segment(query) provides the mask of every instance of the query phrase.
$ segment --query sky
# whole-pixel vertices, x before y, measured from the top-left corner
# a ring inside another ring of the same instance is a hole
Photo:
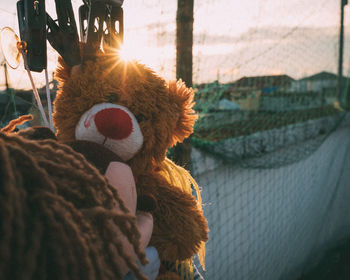
[[[236,80],[244,76],[252,76],[282,74],[286,74],[296,79],[311,75],[324,70],[336,73],[337,69],[340,0],[252,0],[248,1],[234,0],[195,0],[194,17],[193,79],[195,83],[210,82],[216,80],[223,82],[228,82]],[[123,5],[125,16],[125,46],[131,55],[152,68],[168,80],[175,78],[175,25],[177,0],[125,0]],[[0,0],[0,27],[11,26],[18,34],[15,1]],[[22,65],[18,69],[9,71],[10,83],[14,86],[24,88],[31,87]],[[350,15],[349,5],[345,10],[345,50],[349,49],[350,37],[350,26],[347,19]],[[49,48],[48,70],[51,74],[56,66],[57,56],[55,52]],[[46,8],[50,15],[55,18],[54,0],[46,0]],[[35,73],[34,78],[38,86],[43,86],[44,73]],[[346,75],[349,71],[350,61],[348,52],[345,52],[344,69]],[[77,17],[78,7],[82,4],[82,0],[72,0],[74,10]],[[4,83],[3,72],[0,70],[0,85]]]

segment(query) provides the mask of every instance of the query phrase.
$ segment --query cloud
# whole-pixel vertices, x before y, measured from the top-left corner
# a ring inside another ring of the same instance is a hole
[[[251,43],[263,41],[279,41],[289,39],[294,39],[300,37],[308,37],[309,40],[314,40],[321,37],[325,37],[333,39],[338,35],[338,26],[318,28],[312,27],[291,27],[287,26],[273,27],[265,26],[267,27],[255,28],[250,28],[235,36],[227,35],[219,35],[204,33],[194,33],[194,43],[200,45],[232,44],[245,43]],[[160,47],[174,42],[175,38],[175,31],[169,31],[160,29],[154,31],[156,34],[157,45]],[[350,26],[345,26],[346,36],[350,36]],[[151,28],[156,29],[155,23]]]
[[[293,29],[286,27],[266,27],[260,28],[250,29],[238,36],[229,38],[228,36],[209,36],[203,43],[204,48],[211,44],[213,50],[216,45],[221,46],[216,53],[206,54],[203,52],[194,58],[194,70],[199,71],[202,69],[212,69],[212,73],[220,73],[221,78],[225,81],[231,81],[239,78],[243,76],[278,74],[287,74],[295,78],[300,78],[303,76],[319,72],[324,70],[336,72],[337,68],[338,50],[338,28],[308,28],[308,27]],[[209,71],[202,71],[195,74],[201,82],[210,81],[217,79],[217,74],[208,75]],[[349,54],[345,52],[345,72],[349,70]],[[347,29],[346,36],[345,46],[350,45],[350,33]],[[224,52],[220,49],[224,43],[230,48],[230,52]],[[201,46],[196,47],[200,50]]]
[[[338,50],[338,27],[317,28],[311,27],[301,27],[297,28],[282,26],[280,27],[271,27],[251,28],[235,36],[218,36],[211,34],[194,34],[194,47],[193,70],[195,82],[206,82],[216,80],[219,75],[223,82],[236,80],[244,76],[282,74],[287,74],[296,79],[325,70],[333,72],[337,72]],[[167,32],[152,38],[154,45],[160,50],[174,48],[175,38],[175,32]],[[346,51],[344,61],[345,73],[349,72],[350,54]],[[350,39],[350,28],[346,27],[345,42],[345,50],[349,49]],[[173,65],[174,58],[168,60],[164,58],[163,63]]]

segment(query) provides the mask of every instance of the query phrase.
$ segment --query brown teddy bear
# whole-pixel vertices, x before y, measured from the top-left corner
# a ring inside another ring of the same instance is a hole
[[[156,247],[161,260],[165,262],[184,262],[188,268],[194,254],[198,254],[200,261],[204,266],[204,245],[208,238],[208,226],[202,210],[198,186],[186,171],[166,158],[168,148],[182,141],[192,133],[194,123],[197,117],[193,110],[193,90],[188,88],[180,81],[167,83],[150,69],[140,63],[123,61],[114,53],[99,53],[85,61],[81,65],[71,68],[61,59],[55,76],[59,82],[59,91],[55,100],[53,118],[58,140],[63,142],[80,141],[90,141],[103,145],[132,167],[139,197],[153,197],[155,204],[151,212],[154,218],[154,229],[150,245]],[[177,279],[176,275],[172,277],[170,272],[161,273],[158,279]],[[192,194],[191,184],[196,187],[198,202]]]

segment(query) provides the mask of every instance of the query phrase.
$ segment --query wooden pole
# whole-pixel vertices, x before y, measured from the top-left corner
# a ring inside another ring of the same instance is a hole
[[[176,78],[181,79],[185,82],[188,87],[192,87],[192,65],[193,57],[192,59],[193,39],[193,12],[194,0],[178,0],[177,14],[176,19],[177,26],[176,33]]]
[[[340,103],[343,103],[342,106],[348,107],[349,105],[346,99],[348,99],[343,94],[343,88],[344,90],[343,83],[343,56],[344,36],[344,7],[347,3],[347,0],[340,0],[341,11],[340,12],[340,23],[339,44],[339,54],[338,59],[339,57],[338,66],[338,74],[337,89],[338,99]]]
[[[176,78],[181,79],[185,82],[186,86],[191,87],[192,85],[192,67],[193,57],[192,53],[193,45],[193,23],[194,19],[193,14],[194,0],[178,0],[177,12],[176,21]],[[182,143],[175,146],[173,156],[173,160],[178,164],[186,168],[186,169],[190,169],[191,153],[191,145],[189,137]]]

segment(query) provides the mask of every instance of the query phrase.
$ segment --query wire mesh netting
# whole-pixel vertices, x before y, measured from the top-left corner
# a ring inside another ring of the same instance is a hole
[[[211,158],[195,151],[194,155],[195,163],[193,169],[197,172],[196,177],[203,189],[204,210],[209,222],[211,231],[207,249],[207,270],[204,274],[207,279],[299,279],[298,269],[304,270],[303,264],[327,242],[345,236],[347,231],[341,231],[342,227],[349,226],[349,217],[342,210],[347,209],[349,195],[347,181],[349,177],[343,166],[349,164],[349,132],[347,128],[333,134],[308,158],[284,167],[272,169],[247,169],[235,165],[225,164],[215,161]],[[290,149],[284,149],[274,156],[282,157]],[[330,279],[347,279],[331,275]]]
[[[350,194],[347,186],[350,178],[346,170],[349,166],[350,145],[348,103],[350,60],[349,46],[350,40],[350,26],[345,18],[343,77],[339,78],[338,72],[340,16],[340,1],[293,0],[289,1],[267,0],[240,1],[216,0],[195,1],[194,14],[193,77],[196,103],[195,109],[199,116],[192,137],[192,173],[201,186],[205,213],[211,230],[207,250],[207,260],[206,271],[201,271],[206,279],[233,279],[246,280],[298,279],[301,273],[306,271],[305,265],[324,249],[350,234],[349,205]],[[133,1],[125,0],[125,46],[137,59],[151,67],[167,80],[175,79],[176,49],[175,45],[177,1],[163,0]],[[2,125],[6,124],[13,116],[37,110],[26,94],[13,89],[0,94]],[[14,19],[15,5],[1,3],[0,14],[9,17],[1,23],[17,28]],[[10,70],[9,77],[12,87],[26,88],[28,84],[23,77]],[[56,57],[49,55],[49,68],[54,70]],[[73,0],[74,9],[81,5],[81,1]],[[329,279],[345,279],[332,275]],[[348,4],[345,8],[346,15],[350,12]]]
[[[275,1],[263,2],[257,1],[245,9],[234,3],[211,3],[225,8],[222,17],[229,13],[233,19],[222,33],[206,35],[202,34],[196,48],[212,46],[218,53],[205,56],[205,50],[197,53],[194,61],[195,77],[204,78],[210,72],[217,74],[215,81],[210,83],[200,82],[196,85],[196,107],[199,117],[192,140],[194,151],[192,157],[192,170],[203,189],[205,212],[211,228],[210,240],[208,244],[207,271],[203,274],[209,279],[298,279],[304,271],[304,279],[320,279],[311,274],[306,274],[308,261],[313,260],[329,244],[348,234],[349,218],[338,212],[347,202],[348,195],[344,165],[348,164],[348,131],[340,128],[342,124],[348,124],[343,107],[349,81],[346,75],[340,81],[344,88],[339,95],[338,63],[339,35],[339,5],[325,1],[312,2],[305,6],[299,0],[288,4]],[[218,26],[215,15],[205,19],[213,29]],[[331,274],[324,279],[345,279],[350,276]],[[345,73],[348,73],[349,59],[345,50]],[[203,8],[210,10],[210,4]],[[278,16],[271,11],[279,11]],[[349,39],[346,32],[345,43]]]

